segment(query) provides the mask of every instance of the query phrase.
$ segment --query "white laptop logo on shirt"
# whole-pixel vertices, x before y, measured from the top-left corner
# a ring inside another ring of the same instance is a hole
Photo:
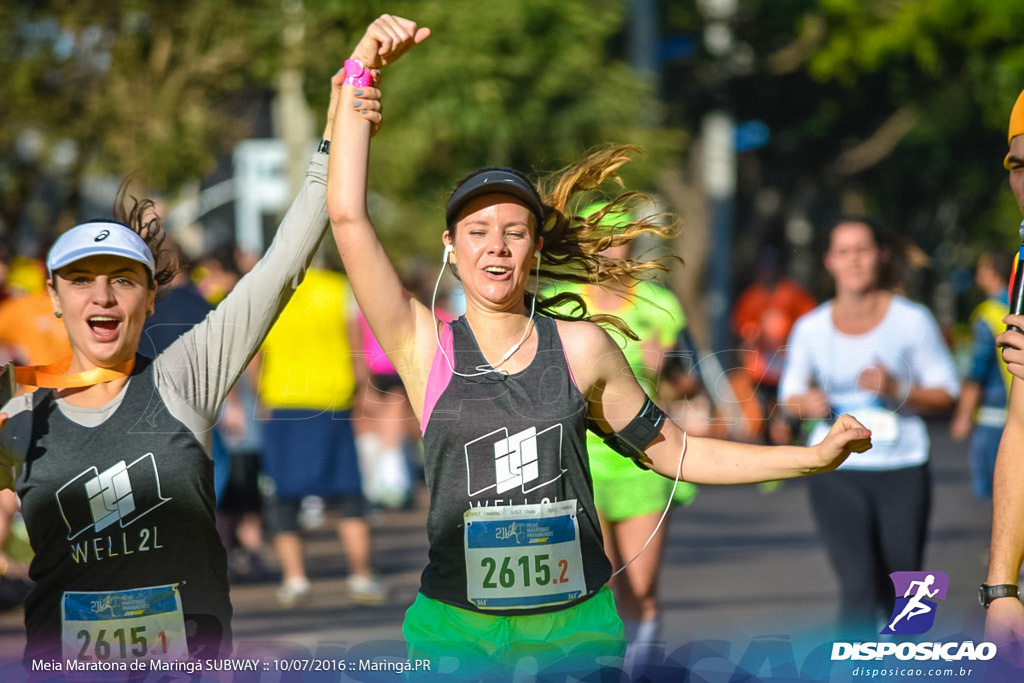
[[[161,495],[159,477],[153,453],[149,453],[129,464],[122,460],[103,472],[99,472],[95,467],[88,468],[57,491],[56,496],[59,508],[69,531],[68,540],[72,539],[90,528],[99,532],[116,523],[124,528],[169,500]]]
[[[561,465],[562,425],[556,424],[538,433],[534,426],[510,435],[506,428],[501,428],[466,444],[465,451],[467,471],[468,493],[470,497],[477,496],[493,489],[494,493],[501,494],[515,490],[526,494],[553,482],[560,478],[565,471]],[[556,453],[558,457],[539,458],[539,445],[542,452]]]

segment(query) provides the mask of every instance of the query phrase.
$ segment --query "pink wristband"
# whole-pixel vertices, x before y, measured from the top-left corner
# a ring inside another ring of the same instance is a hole
[[[373,82],[371,71],[365,68],[361,61],[354,59],[349,59],[344,62],[345,76],[343,83],[361,87],[371,86]]]

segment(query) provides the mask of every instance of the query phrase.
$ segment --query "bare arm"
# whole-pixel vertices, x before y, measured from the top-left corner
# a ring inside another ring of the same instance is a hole
[[[795,417],[802,420],[827,419],[831,416],[831,406],[825,393],[820,388],[810,387],[806,393],[789,396],[782,401],[781,397],[778,405]]]
[[[3,548],[6,541],[11,531],[12,524],[20,506],[16,494],[11,490],[0,490],[0,577],[7,576],[17,578],[24,572],[24,568],[11,566],[12,565]]]
[[[790,478],[834,469],[852,452],[866,450],[870,445],[870,433],[851,417],[842,415],[821,443],[809,448],[793,446],[758,446],[701,437],[686,437],[686,454],[682,454],[684,433],[670,420],[663,421],[659,437],[645,450],[656,472],[674,479],[682,456],[682,480],[705,484],[739,484]],[[573,375],[587,399],[590,414],[604,431],[619,431],[626,427],[639,412],[646,398],[618,347],[607,333],[592,323],[561,324]]]
[[[154,361],[156,388],[168,403],[171,414],[188,426],[206,445],[211,437],[208,430],[222,402],[237,379],[248,365],[277,318],[300,283],[326,230],[326,183],[327,159],[321,152],[313,153],[303,185],[284,218],[267,251],[207,318],[184,334]],[[352,114],[368,125],[374,125],[380,121],[379,102],[371,96],[361,110]],[[332,95],[327,120],[335,118],[338,104],[337,89],[341,83],[341,76],[332,79]]]
[[[369,150],[372,124],[358,115],[352,104],[358,100],[354,86],[338,84],[339,92],[338,114],[334,118],[328,176],[328,213],[336,243],[359,306],[376,337],[403,379],[419,413],[424,378],[416,369],[428,365],[434,342],[435,322],[430,311],[405,290],[375,231],[366,207]],[[370,26],[353,55],[368,67],[375,68],[391,63],[407,50],[427,37],[430,31],[408,20],[384,15]]]
[[[917,414],[927,414],[947,412],[954,408],[956,400],[944,387],[930,387],[912,384],[902,385],[883,365],[879,364],[865,369],[858,378],[858,386],[862,389],[873,392],[897,403],[902,402]]]
[[[1024,380],[1014,376],[1011,388],[1007,419],[999,446],[993,481],[993,509],[989,567],[986,581],[988,585],[1016,584],[1024,555],[1024,486]],[[986,637],[997,643],[1011,643],[1024,644],[1024,606],[1017,598],[1001,598],[991,601],[986,620]]]
[[[945,390],[941,388],[915,386],[911,385],[906,397],[906,403],[915,413],[922,414],[945,413],[955,408],[956,399]]]
[[[973,427],[973,416],[975,410],[981,402],[982,388],[979,382],[967,380],[962,385],[961,392],[950,427],[952,438],[957,441],[962,441],[970,435]]]

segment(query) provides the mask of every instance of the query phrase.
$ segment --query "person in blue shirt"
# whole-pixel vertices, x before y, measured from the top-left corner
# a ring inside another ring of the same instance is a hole
[[[970,363],[962,384],[960,398],[950,427],[953,440],[964,441],[970,436],[969,465],[973,493],[979,498],[991,500],[993,475],[998,447],[1006,420],[1006,407],[1011,376],[996,347],[995,337],[1006,329],[1002,319],[1008,314],[1008,284],[1013,263],[1011,253],[994,249],[985,252],[979,259],[976,270],[975,282],[987,298],[975,307],[970,318],[972,337]]]

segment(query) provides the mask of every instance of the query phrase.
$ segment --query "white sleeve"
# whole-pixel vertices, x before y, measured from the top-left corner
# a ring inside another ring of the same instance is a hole
[[[813,312],[798,319],[791,330],[787,343],[785,359],[779,384],[778,399],[780,403],[784,403],[793,396],[803,395],[810,389],[816,373],[813,350],[814,330],[814,320],[810,317]]]
[[[326,194],[327,154],[315,153],[309,165],[304,185],[291,205],[266,253],[252,270],[241,279],[227,298],[202,321],[181,337],[155,360],[154,377],[159,392],[172,414],[195,432],[208,430],[213,423],[219,406],[257,351],[274,322],[302,280],[327,227]],[[209,434],[201,434],[202,439],[209,440]]]
[[[919,309],[920,319],[918,326],[920,333],[917,343],[910,345],[913,352],[910,361],[913,382],[923,387],[944,389],[955,399],[959,397],[960,383],[956,367],[951,353],[944,340],[937,322],[932,314],[923,306]]]

